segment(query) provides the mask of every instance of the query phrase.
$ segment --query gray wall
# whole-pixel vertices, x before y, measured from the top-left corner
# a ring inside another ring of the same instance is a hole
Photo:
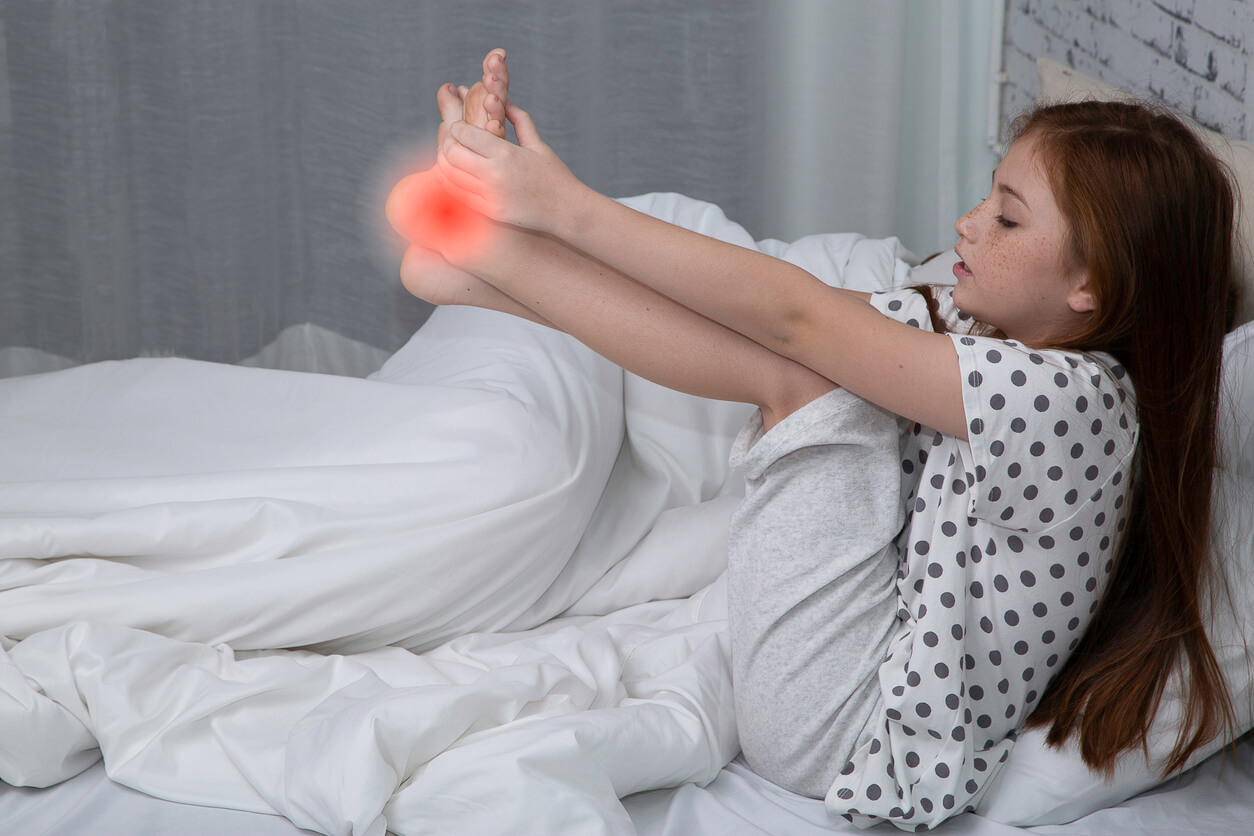
[[[1036,90],[1035,58],[1043,56],[1059,61],[1085,74],[1146,97],[1161,100],[1204,125],[1235,139],[1254,139],[1254,96],[1247,91],[1254,57],[1254,0],[1010,0],[1007,15],[1004,65],[1009,78],[1003,97],[1003,112],[1008,119],[1031,102]]]

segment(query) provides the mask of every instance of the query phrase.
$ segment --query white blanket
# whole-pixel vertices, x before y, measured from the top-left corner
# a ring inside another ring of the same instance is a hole
[[[620,795],[712,777],[737,753],[720,574],[728,515],[742,488],[726,465],[727,449],[749,408],[681,396],[626,374],[561,334],[498,314],[443,309],[370,381],[242,368],[179,360],[131,360],[0,382],[0,748],[0,778],[14,785],[45,786],[76,774],[101,756],[112,779],[152,795],[207,805],[280,813],[301,826],[327,834],[580,832],[631,833]],[[645,211],[723,239],[789,258],[830,283],[881,290],[906,280],[910,257],[895,243],[846,234],[758,244],[714,207],[672,194],[634,199]]]

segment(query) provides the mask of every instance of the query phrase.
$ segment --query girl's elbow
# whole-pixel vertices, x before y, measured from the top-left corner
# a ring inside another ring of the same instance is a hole
[[[795,359],[794,354],[798,347],[805,344],[804,334],[812,325],[809,311],[801,304],[790,304],[783,307],[771,320],[766,336],[768,342],[767,347],[779,354]]]

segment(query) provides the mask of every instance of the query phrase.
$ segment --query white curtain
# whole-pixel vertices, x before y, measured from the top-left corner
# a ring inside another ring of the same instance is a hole
[[[792,0],[771,4],[767,96],[771,128],[767,134],[766,234],[784,239],[834,230],[857,231],[880,238],[895,235],[921,257],[954,246],[953,221],[985,196],[997,157],[986,142],[990,47],[1002,0],[947,0],[876,2],[831,2],[827,0]]]
[[[413,151],[434,135],[433,90],[443,81],[472,82],[484,51],[499,44],[510,51],[515,98],[531,111],[545,137],[587,183],[612,195],[674,190],[717,203],[757,236],[790,239],[813,232],[860,231],[873,236],[897,235],[920,255],[952,244],[951,222],[985,190],[993,160],[982,142],[992,0],[830,2],[826,0],[275,0],[259,2],[108,0],[0,0],[0,375],[144,354],[171,354],[227,362],[256,357],[305,322],[385,354],[399,346],[429,313],[395,281],[397,256],[378,228],[382,193]]]

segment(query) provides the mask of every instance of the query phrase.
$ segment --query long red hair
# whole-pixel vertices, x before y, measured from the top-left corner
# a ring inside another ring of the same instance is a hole
[[[1011,129],[1016,139],[1030,136],[1070,232],[1069,253],[1075,264],[1085,266],[1097,304],[1084,330],[1056,347],[1108,352],[1125,366],[1133,382],[1140,426],[1127,525],[1109,585],[1081,642],[1044,695],[1027,724],[1048,729],[1047,741],[1056,746],[1077,735],[1085,763],[1110,775],[1120,754],[1131,749],[1147,750],[1147,735],[1169,678],[1178,672],[1185,692],[1181,726],[1173,749],[1162,766],[1165,774],[1181,769],[1198,747],[1234,725],[1231,697],[1204,628],[1208,586],[1217,576],[1210,541],[1212,480],[1216,457],[1216,418],[1222,341],[1234,310],[1236,281],[1233,266],[1234,191],[1223,167],[1189,128],[1173,115],[1141,103],[1082,102],[1039,107],[1021,116]]]

